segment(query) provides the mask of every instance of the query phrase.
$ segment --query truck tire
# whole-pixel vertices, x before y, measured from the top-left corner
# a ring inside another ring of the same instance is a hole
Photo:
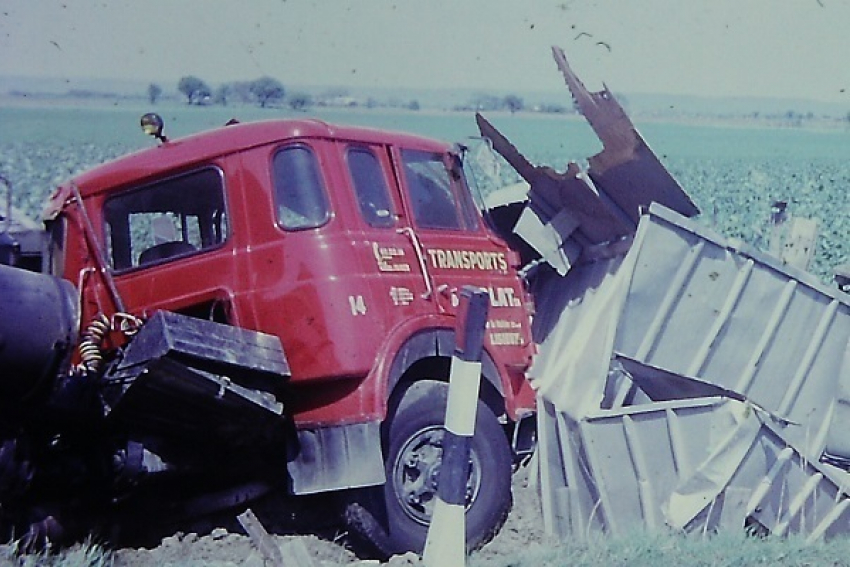
[[[421,380],[407,389],[394,413],[384,425],[384,451],[387,482],[382,486],[357,491],[346,511],[346,519],[350,528],[383,558],[410,551],[422,554],[431,515],[437,499],[436,487],[442,452],[443,427],[448,389],[447,383]],[[511,486],[511,451],[506,437],[492,410],[479,399],[474,434],[471,446],[471,469],[467,492],[466,517],[466,541],[468,550],[476,549],[491,539],[505,521],[512,503]]]

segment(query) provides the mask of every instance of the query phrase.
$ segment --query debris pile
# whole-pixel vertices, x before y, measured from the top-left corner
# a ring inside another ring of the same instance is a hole
[[[539,433],[546,527],[557,534],[584,534],[593,528],[619,534],[643,526],[653,530],[665,526],[689,531],[752,527],[775,534],[798,532],[813,538],[848,531],[850,475],[843,469],[850,457],[850,443],[846,441],[848,397],[845,384],[850,384],[850,298],[836,289],[827,288],[806,273],[796,273],[757,251],[737,248],[666,209],[653,205],[644,216],[628,254],[577,266],[564,278],[549,280],[543,312],[559,314],[541,333],[547,334],[531,374],[540,395]]]
[[[736,529],[779,535],[798,533],[813,541],[850,531],[850,296],[800,269],[745,244],[725,239],[691,219],[699,211],[651,152],[608,90],[590,94],[571,71],[558,48],[554,54],[577,106],[603,141],[604,151],[590,159],[587,172],[572,162],[563,174],[529,163],[485,118],[478,116],[480,131],[529,184],[528,196],[510,228],[538,253],[537,269],[529,274],[537,312],[534,323],[535,340],[540,346],[529,376],[538,393],[539,460],[544,522],[549,534],[580,539],[595,531],[621,535],[638,529],[701,532]]]

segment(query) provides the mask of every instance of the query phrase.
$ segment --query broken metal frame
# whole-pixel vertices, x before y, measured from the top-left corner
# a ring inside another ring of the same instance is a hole
[[[576,105],[602,141],[604,150],[591,158],[586,173],[572,162],[564,173],[530,163],[494,126],[478,114],[479,130],[529,184],[528,200],[513,231],[536,249],[552,270],[539,269],[532,281],[537,311],[533,331],[540,350],[528,375],[538,393],[539,461],[545,529],[559,536],[585,537],[591,530],[617,534],[636,529],[703,532],[726,528],[752,529],[777,535],[800,533],[812,540],[850,532],[850,443],[844,439],[850,423],[850,297],[781,259],[717,235],[688,218],[699,211],[645,143],[608,89],[590,94],[570,68],[561,49],[552,50]]]
[[[543,410],[538,415],[544,498],[544,518],[550,531],[563,536],[565,521],[575,535],[598,529],[617,534],[641,525],[650,530],[664,526],[691,531],[743,526],[753,520],[775,535],[796,531],[814,539],[850,530],[845,491],[850,474],[829,464],[850,460],[850,447],[844,439],[850,417],[850,297],[747,246],[738,246],[655,204],[643,218],[627,255],[575,266],[566,277],[552,276],[538,296],[542,312],[559,317],[535,322],[540,351],[529,373]],[[667,436],[677,440],[670,457],[662,458],[663,438],[647,415],[707,412],[711,423],[676,429],[683,419],[670,415]],[[714,398],[735,404],[760,417],[759,427],[740,432],[739,423],[706,401]],[[738,441],[717,447],[716,455],[681,456],[683,449],[713,446],[700,436],[709,430]],[[705,463],[694,478],[682,476],[683,462]],[[614,419],[626,435],[625,443],[600,424]],[[780,451],[799,466],[772,469]],[[646,483],[666,478],[661,487],[681,487],[680,491],[663,493]],[[686,491],[688,483],[699,485],[712,494]],[[702,521],[694,521],[710,501],[713,507]],[[752,450],[768,460],[754,466]],[[768,513],[762,500],[774,508]]]
[[[655,531],[664,528],[709,534],[721,529],[756,529],[776,535],[799,534],[811,542],[845,533],[850,525],[850,479],[845,471],[808,459],[784,438],[782,428],[747,402],[717,397],[673,401],[604,411],[575,422],[544,400],[540,415],[540,459],[545,463],[542,480],[544,521],[550,534],[562,537],[586,538],[592,530],[621,536],[638,530]]]

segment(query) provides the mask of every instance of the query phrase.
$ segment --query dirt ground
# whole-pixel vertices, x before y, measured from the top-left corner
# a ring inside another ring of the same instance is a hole
[[[267,562],[248,536],[219,529],[201,537],[195,534],[180,534],[164,539],[159,546],[151,549],[123,549],[114,553],[115,567],[204,566],[216,567],[235,566],[263,567],[272,563]],[[522,467],[514,474],[514,505],[506,523],[494,539],[474,554],[477,565],[504,565],[509,557],[545,543],[539,497],[531,465]],[[361,567],[382,565],[393,567],[418,566],[422,564],[418,556],[411,554],[396,556],[384,563],[360,559],[344,545],[344,534],[340,534],[339,542],[312,536],[272,536],[284,555],[301,566],[308,561],[297,561],[300,554],[305,553],[311,557],[315,567]]]

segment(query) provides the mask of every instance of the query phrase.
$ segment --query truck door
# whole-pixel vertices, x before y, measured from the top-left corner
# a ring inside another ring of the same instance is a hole
[[[382,320],[387,332],[399,323],[412,317],[434,314],[437,310],[433,300],[433,285],[424,262],[425,255],[404,214],[397,177],[391,164],[391,154],[386,146],[363,143],[354,143],[345,145],[344,158],[357,203],[358,215],[363,226],[363,243],[360,247],[365,273],[369,279],[370,305],[356,303],[362,298],[353,298],[352,311],[377,307],[382,311]]]
[[[526,326],[520,283],[513,269],[509,249],[483,226],[465,182],[459,157],[450,154],[414,149],[400,149],[396,156],[404,186],[403,198],[412,223],[412,228],[423,251],[427,272],[430,276],[435,305],[441,313],[455,314],[459,290],[466,284],[489,290],[491,302],[489,339],[495,343],[517,346],[526,342],[522,331]]]

